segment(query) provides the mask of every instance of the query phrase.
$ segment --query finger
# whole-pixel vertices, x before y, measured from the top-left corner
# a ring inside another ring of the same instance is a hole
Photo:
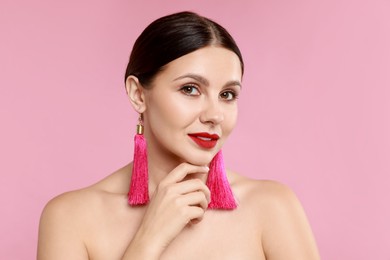
[[[181,199],[183,204],[191,206],[196,206],[201,207],[204,211],[207,209],[208,205],[208,201],[205,195],[202,191],[196,191],[198,192],[193,192],[182,196]]]
[[[189,212],[188,214],[189,218],[187,222],[187,223],[191,222],[196,223],[202,220],[205,212],[201,207],[195,206],[190,206],[189,208]]]
[[[185,194],[190,193],[195,191],[199,191],[203,192],[204,196],[205,196],[207,201],[210,201],[210,191],[209,189],[203,181],[199,179],[192,179],[184,181],[183,181],[174,185],[172,188],[179,194]]]
[[[199,166],[193,165],[186,163],[182,163],[169,173],[169,174],[160,182],[164,184],[176,183],[181,181],[189,174],[198,173],[202,173],[206,174],[209,170],[210,169],[206,166]]]

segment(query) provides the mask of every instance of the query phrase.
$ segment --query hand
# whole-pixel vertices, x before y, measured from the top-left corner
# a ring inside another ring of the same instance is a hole
[[[151,199],[139,229],[135,237],[140,238],[150,246],[156,247],[159,256],[170,243],[183,229],[189,222],[194,223],[201,221],[210,201],[210,192],[207,186],[200,179],[195,178],[184,180],[187,175],[196,173],[206,174],[209,169],[205,166],[197,166],[186,163],[182,163],[169,173],[158,185]]]

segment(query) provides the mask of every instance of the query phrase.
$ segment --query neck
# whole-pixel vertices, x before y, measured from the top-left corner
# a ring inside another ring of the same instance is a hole
[[[162,153],[155,153],[151,151],[148,151],[148,163],[149,183],[149,187],[150,191],[154,191],[155,189],[161,181],[163,179],[175,168],[181,163],[183,163],[181,161],[175,158],[173,158]]]
[[[161,181],[178,166],[182,163],[185,163],[182,159],[178,157],[173,154],[166,151],[162,151],[155,149],[152,147],[148,146],[148,162],[149,184],[149,192],[152,194]],[[205,183],[207,179],[207,175],[203,174],[192,174],[186,176],[183,180],[195,178],[199,178]]]

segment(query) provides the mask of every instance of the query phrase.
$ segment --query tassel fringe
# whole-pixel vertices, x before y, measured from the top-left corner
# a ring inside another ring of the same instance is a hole
[[[146,141],[143,134],[136,134],[134,140],[134,146],[135,144],[134,152],[134,156],[132,174],[130,188],[128,195],[128,203],[131,205],[141,205],[145,204],[149,202],[148,179],[148,171],[147,150],[147,146]]]
[[[227,178],[226,175],[222,153],[222,151],[219,151],[210,163],[209,168],[209,173],[208,178],[206,184],[210,190],[211,194],[211,200],[208,206],[209,209],[222,209],[231,210],[237,208],[237,204],[234,198],[234,196]]]
[[[148,204],[149,200],[148,179],[147,144],[143,134],[136,134],[134,140],[134,156],[132,174],[129,193],[128,194],[128,203],[133,206]],[[209,168],[210,168],[206,184],[210,190],[211,196],[211,200],[208,206],[209,209],[214,209],[231,210],[237,208],[237,204],[232,191],[226,175],[222,153],[222,151],[219,151],[210,163]]]

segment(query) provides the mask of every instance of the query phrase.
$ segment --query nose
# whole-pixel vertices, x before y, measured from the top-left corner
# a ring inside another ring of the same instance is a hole
[[[204,108],[200,116],[200,121],[205,124],[215,125],[219,124],[224,120],[224,116],[223,111],[221,105],[218,100],[209,100],[204,104]]]

